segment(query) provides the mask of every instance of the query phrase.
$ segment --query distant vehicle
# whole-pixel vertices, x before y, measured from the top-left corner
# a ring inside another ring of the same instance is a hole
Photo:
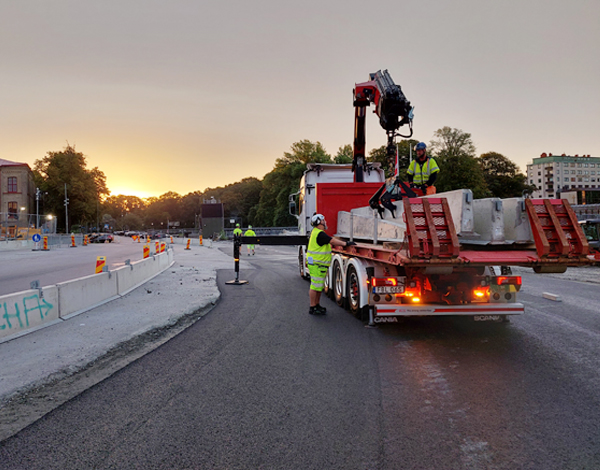
[[[595,250],[600,251],[600,219],[596,219],[590,220],[584,220],[578,222],[582,228],[590,246]]]
[[[166,238],[166,235],[163,233],[154,233],[151,238],[154,239],[159,239]]]
[[[112,234],[95,234],[96,236],[92,235],[92,238],[90,239],[90,243],[111,243],[115,239],[114,238]]]

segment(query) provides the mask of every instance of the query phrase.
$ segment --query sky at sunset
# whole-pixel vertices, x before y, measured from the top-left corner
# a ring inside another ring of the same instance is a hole
[[[148,197],[172,191],[182,194],[233,183],[249,176],[263,178],[292,143],[302,140],[320,141],[331,155],[353,140],[353,84],[367,81],[369,73],[386,68],[415,107],[414,138],[428,143],[436,130],[446,125],[470,133],[479,154],[495,150],[522,167],[542,153],[600,156],[600,0],[451,0],[291,1],[133,0],[0,0],[0,158],[32,164],[50,151],[61,151],[68,143],[87,156],[88,169],[96,166],[105,173],[111,193]],[[367,149],[385,144],[385,134],[374,115],[367,118]]]

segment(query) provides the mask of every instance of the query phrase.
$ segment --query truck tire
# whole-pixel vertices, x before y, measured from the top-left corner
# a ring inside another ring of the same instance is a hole
[[[346,300],[344,296],[344,291],[343,276],[342,269],[339,262],[335,261],[333,265],[333,291],[334,299],[339,306],[346,308]]]
[[[307,275],[306,275],[304,270],[305,266],[305,262],[302,247],[300,247],[299,250],[298,261],[299,271],[301,278],[307,280],[311,277]]]
[[[365,312],[367,311],[366,307],[361,307],[360,283],[360,279],[354,266],[349,266],[347,276],[347,294],[346,296],[350,312],[357,318],[363,322],[365,319]]]

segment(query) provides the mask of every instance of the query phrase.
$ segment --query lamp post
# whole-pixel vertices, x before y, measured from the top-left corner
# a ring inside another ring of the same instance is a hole
[[[64,186],[65,190],[65,197],[64,201],[65,211],[65,216],[66,220],[65,221],[66,233],[68,234],[69,232],[68,227],[69,229],[68,220],[68,206],[69,200],[67,196],[67,185],[65,182]]]
[[[40,193],[40,189],[38,188],[36,188],[36,230],[39,229],[39,205]]]

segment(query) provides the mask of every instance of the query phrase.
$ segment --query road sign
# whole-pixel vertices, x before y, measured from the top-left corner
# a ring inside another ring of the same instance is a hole
[[[37,243],[41,241],[41,237],[39,233],[38,235],[37,233],[33,235],[32,240]]]

